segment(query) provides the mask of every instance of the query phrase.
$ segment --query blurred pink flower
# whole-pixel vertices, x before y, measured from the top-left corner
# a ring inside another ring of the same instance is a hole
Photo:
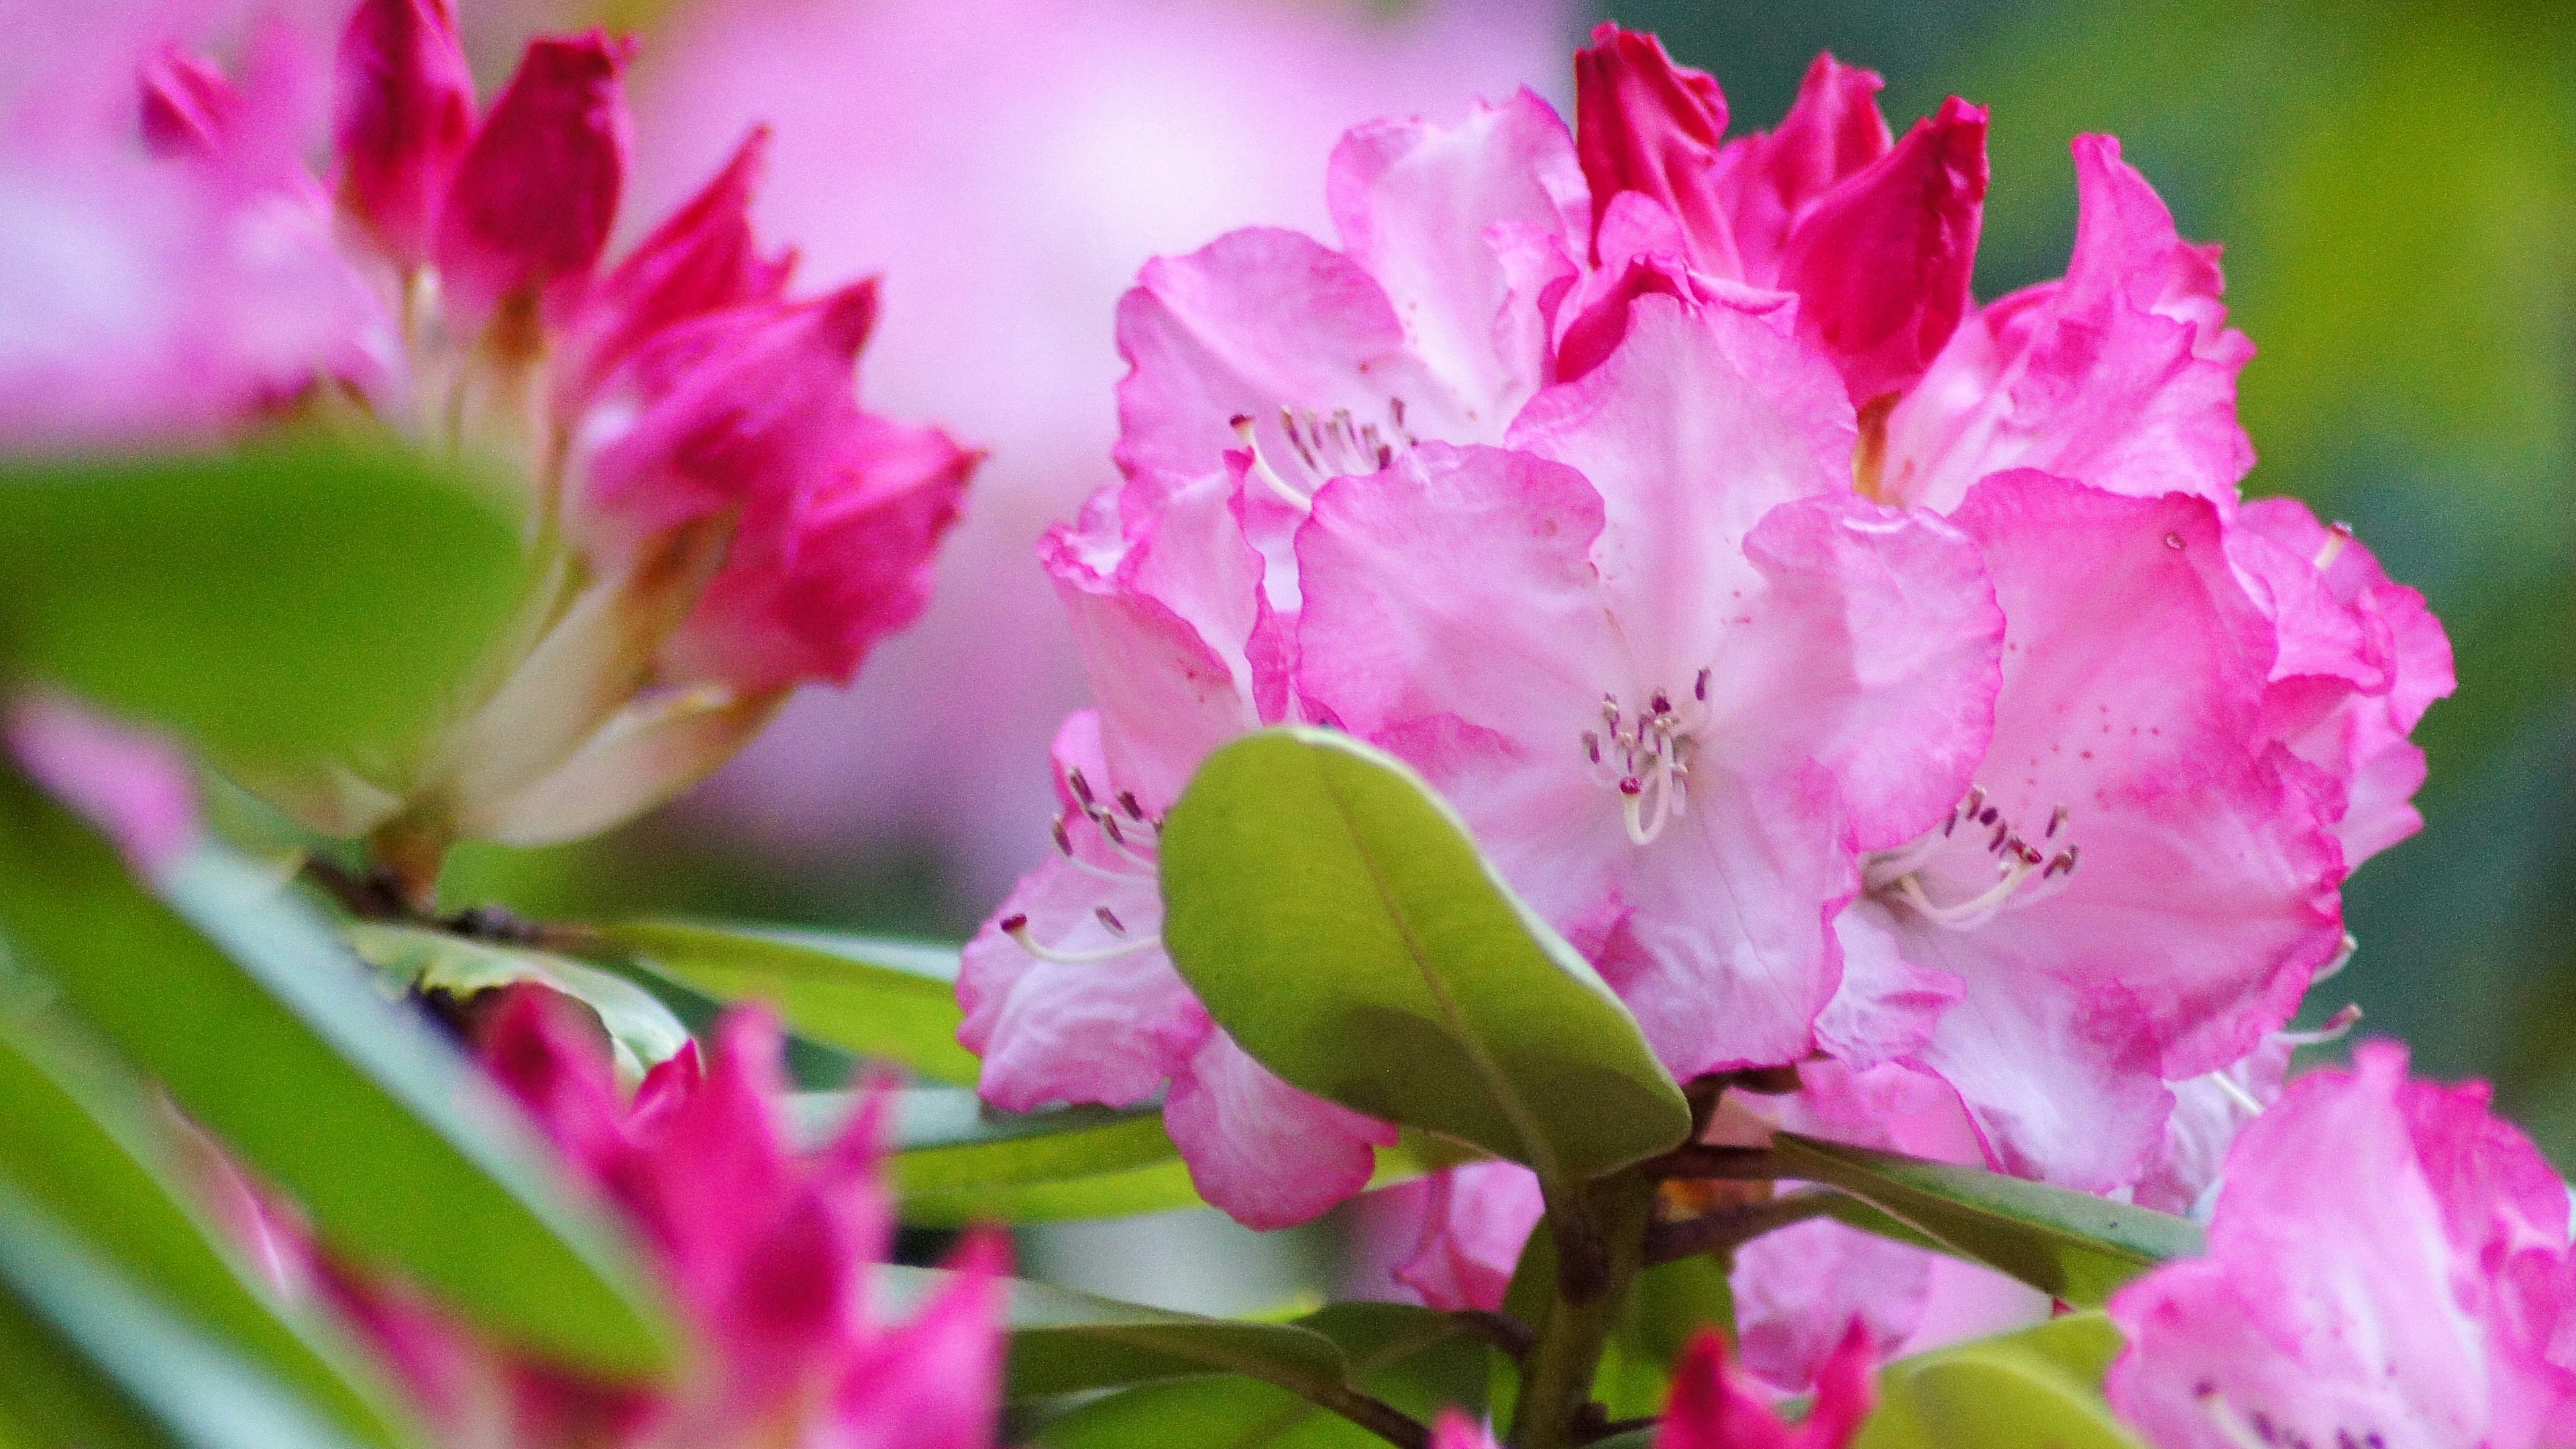
[[[1855,1322],[1818,1369],[1812,1406],[1794,1427],[1784,1422],[1771,1402],[1729,1370],[1725,1340],[1718,1332],[1704,1330],[1689,1343],[1674,1369],[1672,1391],[1654,1440],[1654,1449],[1845,1449],[1858,1433],[1875,1402],[1876,1357],[1865,1329]]]
[[[116,843],[137,873],[148,876],[173,863],[198,838],[201,829],[195,776],[183,754],[166,738],[110,720],[61,695],[37,694],[18,701],[0,720],[0,742],[37,783],[84,816]]]
[[[807,1160],[790,1150],[777,1103],[786,1089],[777,1026],[758,1012],[736,1012],[718,1026],[712,1063],[703,1069],[694,1044],[650,1072],[629,1102],[620,1099],[607,1057],[561,999],[537,987],[516,987],[491,1016],[482,1050],[491,1069],[582,1177],[626,1212],[653,1254],[704,1353],[679,1385],[608,1384],[500,1352],[421,1297],[326,1266],[320,1281],[383,1353],[441,1430],[464,1442],[524,1449],[745,1449],[770,1445],[868,1444],[876,1449],[983,1449],[994,1442],[1003,1354],[999,1323],[1007,1244],[998,1234],[974,1234],[957,1253],[955,1278],[901,1327],[882,1322],[869,1305],[869,1266],[886,1258],[894,1217],[879,1185],[883,1104],[868,1102],[837,1141]]]
[[[732,827],[820,857],[856,841],[917,837],[947,858],[970,910],[998,899],[1045,842],[1054,804],[1043,766],[1052,725],[1083,698],[1073,641],[1031,554],[1041,532],[1109,477],[1121,360],[1110,344],[1113,306],[1151,254],[1184,251],[1247,221],[1323,229],[1322,160],[1356,117],[1417,111],[1452,117],[1469,99],[1564,75],[1565,0],[1435,0],[1394,13],[1361,0],[972,0],[718,0],[694,8],[639,71],[640,197],[657,209],[679,198],[756,121],[776,127],[770,179],[755,210],[769,232],[797,237],[809,272],[828,279],[884,269],[886,313],[872,351],[871,393],[899,411],[943,417],[995,449],[942,563],[940,595],[920,624],[875,656],[867,686],[846,698],[807,691],[723,779],[713,800]]]
[[[2404,1047],[2372,1042],[2357,1050],[2352,1068],[2306,1075],[2229,1152],[2205,1257],[2169,1263],[2120,1290],[2108,1307],[2128,1343],[2105,1382],[2112,1405],[2158,1449],[2237,1449],[2254,1443],[2368,1449],[2477,1445],[2505,1449],[2567,1443],[2576,1431],[2575,1278],[2571,1278],[2568,1187],[2520,1131],[2490,1114],[2484,1083],[2452,1087],[2409,1078]]]

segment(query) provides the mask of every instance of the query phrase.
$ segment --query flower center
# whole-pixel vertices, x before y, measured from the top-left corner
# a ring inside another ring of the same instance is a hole
[[[1301,487],[1286,475],[1300,470],[1277,466],[1260,441],[1258,420],[1251,414],[1237,414],[1229,421],[1244,447],[1252,452],[1254,474],[1286,503],[1302,511],[1310,508],[1314,491],[1332,478],[1376,473],[1391,464],[1397,454],[1418,441],[1406,426],[1406,404],[1400,396],[1388,398],[1386,424],[1359,420],[1350,408],[1338,408],[1327,414],[1281,406],[1277,416],[1277,430],[1302,468],[1299,477],[1309,480]],[[1288,455],[1281,455],[1276,462],[1285,465]]]
[[[2238,1449],[2327,1449],[2295,1431],[2276,1424],[2260,1409],[2244,1415],[2231,1405],[2213,1383],[2198,1383],[2194,1394],[2200,1406],[2224,1438]],[[2386,1449],[2385,1437],[2375,1429],[2357,1433],[2348,1428],[2338,1428],[2332,1449]]]
[[[1081,769],[1069,770],[1066,784],[1076,800],[1075,809],[1059,812],[1052,825],[1053,839],[1060,854],[1077,869],[1103,880],[1122,885],[1150,885],[1158,879],[1161,817],[1147,815],[1132,791],[1120,790],[1111,803],[1101,800]],[[1039,942],[1025,913],[1004,917],[998,927],[1035,958],[1060,964],[1092,964],[1163,945],[1158,932],[1132,930],[1110,906],[1096,905],[1091,917],[1109,938],[1109,945],[1089,948]],[[1086,858],[1085,837],[1097,842],[1090,852],[1100,859]]]
[[[1696,731],[1704,724],[1711,671],[1705,667],[1697,674],[1690,699],[1677,708],[1668,690],[1659,687],[1651,691],[1643,709],[1624,711],[1616,695],[1604,692],[1601,704],[1602,729],[1581,732],[1581,746],[1598,779],[1619,794],[1628,837],[1639,846],[1651,844],[1671,821],[1686,812],[1690,760],[1696,745]]]
[[[2009,907],[2018,909],[2057,893],[2081,864],[2081,848],[2067,837],[2070,808],[2057,804],[2041,829],[2028,832],[2008,817],[1982,787],[1972,788],[1941,826],[1908,846],[1868,855],[1863,862],[1865,888],[1883,900],[1900,902],[1931,923],[1955,931],[1980,927]],[[1971,886],[1958,900],[1938,901],[1926,878],[1938,864],[1952,866],[1941,875],[1969,874]],[[1973,862],[1962,870],[1951,859],[1977,849],[1992,864],[1990,881]]]

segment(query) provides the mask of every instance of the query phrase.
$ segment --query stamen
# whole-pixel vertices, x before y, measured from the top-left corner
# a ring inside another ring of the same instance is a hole
[[[2273,1449],[2273,1437],[2259,1436],[2226,1402],[2213,1386],[2203,1385],[2197,1396],[2203,1410],[2226,1439],[2238,1449]]]
[[[1594,731],[1583,731],[1582,738],[1588,759],[1593,765],[1598,765],[1602,762],[1601,743],[1599,735]]]
[[[1311,511],[1312,503],[1311,497],[1293,488],[1270,467],[1259,446],[1253,419],[1248,415],[1236,415],[1231,421],[1238,438],[1252,455],[1254,473],[1261,481],[1284,501],[1301,512]]]
[[[1907,874],[1897,884],[1900,895],[1919,913],[1934,924],[1953,930],[1965,930],[1984,924],[2006,903],[2019,888],[2031,869],[2028,864],[2016,858],[2003,872],[1995,885],[1968,901],[1946,907],[1935,904],[1924,891],[1918,874]]]
[[[1098,964],[1140,951],[1160,948],[1160,935],[1151,935],[1123,942],[1108,948],[1088,951],[1070,951],[1044,946],[1033,939],[1026,915],[1015,915],[1000,922],[1000,928],[1028,953],[1041,960],[1057,964],[1080,965]]]
[[[2310,985],[2324,981],[2340,973],[2349,963],[2357,952],[2358,942],[2354,935],[2346,933],[2342,938],[2337,954],[2312,975]]]
[[[2231,1072],[2223,1070],[2211,1074],[2211,1079],[2230,1100],[2250,1115],[2259,1116],[2265,1109],[2261,1103],[2253,1097],[2248,1089],[2236,1081]]]
[[[1127,931],[1120,919],[1108,906],[1095,907],[1094,915],[1101,923],[1115,934],[1124,935]]]
[[[1707,700],[1712,676],[1712,668],[1704,667],[1697,674],[1694,689],[1694,697],[1703,703]]]
[[[2348,1003],[2314,1030],[2279,1033],[2280,1038],[2296,1047],[2304,1047],[2328,1043],[2339,1040],[2353,1030],[2363,1018],[2363,1010],[2356,1004]]]
[[[1119,805],[1131,819],[1141,823],[1146,817],[1137,798],[1132,790],[1122,790],[1117,797]]]
[[[1079,802],[1088,810],[1094,805],[1094,794],[1082,771],[1078,767],[1068,771],[1068,786]]]
[[[1052,821],[1052,834],[1054,842],[1059,852],[1070,858],[1074,854],[1067,818],[1064,814],[1058,813]]]
[[[2327,569],[2353,540],[2353,532],[2348,524],[2339,521],[2329,525],[2327,538],[2313,558],[2312,567],[2321,572]]]
[[[2066,822],[2070,813],[2068,806],[2060,804],[2055,807],[2044,835],[2044,839],[2053,839]]]

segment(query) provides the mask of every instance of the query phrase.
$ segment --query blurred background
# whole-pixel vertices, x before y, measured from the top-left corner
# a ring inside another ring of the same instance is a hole
[[[2508,0],[2395,7],[2308,0],[1732,0],[1619,0],[1610,11],[1721,78],[1740,129],[1773,125],[1818,48],[1882,71],[1898,128],[1953,91],[1992,107],[1993,177],[1979,280],[1983,297],[2061,272],[2074,222],[2070,135],[2115,131],[2194,238],[2224,242],[2233,316],[2261,350],[2243,378],[2242,413],[2262,457],[2248,492],[2296,494],[2354,525],[2396,577],[2426,591],[2456,641],[2461,689],[2418,732],[2431,757],[2424,834],[2374,861],[2347,889],[2360,955],[2311,1010],[2359,1002],[2370,1030],[2406,1037],[2429,1073],[2488,1076],[2565,1169],[2576,1165],[2576,776],[2576,570],[2576,357],[2576,6]],[[995,451],[950,551],[930,619],[878,653],[852,693],[801,697],[755,749],[696,795],[614,837],[564,852],[476,852],[452,876],[457,891],[556,916],[653,907],[960,937],[1046,844],[1045,742],[1081,685],[1031,544],[1111,475],[1114,298],[1142,260],[1256,221],[1322,229],[1323,160],[1342,127],[1382,112],[1449,112],[1523,82],[1565,100],[1568,44],[1601,15],[1578,5],[1467,0],[671,0],[551,10],[545,24],[600,18],[642,30],[638,216],[652,216],[699,180],[756,118],[779,131],[761,221],[801,248],[813,281],[884,271],[887,312],[862,380],[872,406],[942,423]],[[519,6],[475,36],[496,73],[534,17]]]

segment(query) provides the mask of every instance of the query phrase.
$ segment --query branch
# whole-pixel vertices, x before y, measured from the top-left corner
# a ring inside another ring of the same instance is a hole
[[[1354,1390],[1313,1386],[1303,1391],[1311,1401],[1401,1449],[1429,1449],[1431,1434],[1427,1426],[1384,1401]]]
[[[1537,1341],[1537,1334],[1521,1321],[1504,1313],[1481,1310],[1457,1310],[1450,1315],[1462,1328],[1497,1348],[1515,1361],[1524,1360]]]
[[[1649,1267],[1743,1244],[1775,1230],[1828,1213],[1837,1194],[1825,1190],[1785,1195],[1762,1203],[1714,1211],[1690,1219],[1649,1225],[1645,1233],[1644,1262]]]

